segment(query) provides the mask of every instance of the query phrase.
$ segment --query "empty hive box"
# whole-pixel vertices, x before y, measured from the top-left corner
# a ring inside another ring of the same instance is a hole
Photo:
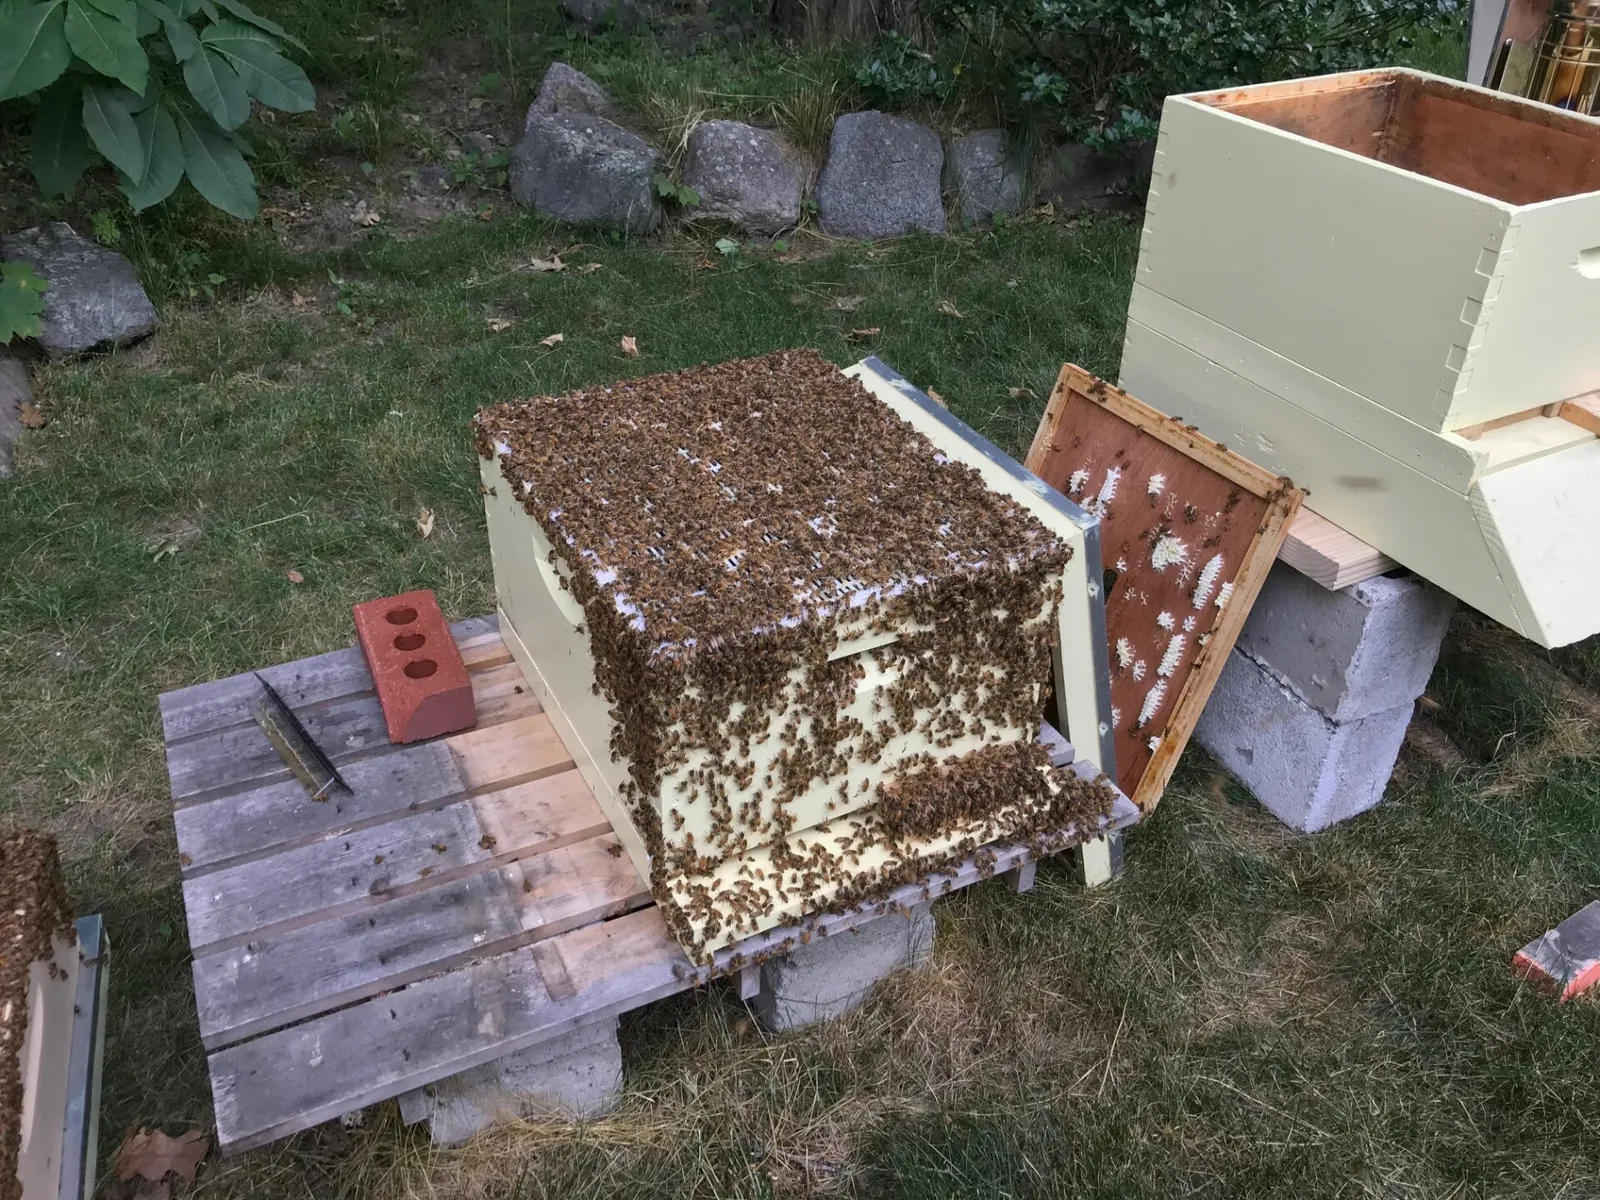
[[[63,1170],[71,1045],[80,957],[54,845],[47,837],[23,831],[0,837],[0,1200],[56,1200]]]
[[[1163,113],[1121,372],[1122,387],[1305,486],[1313,509],[1472,605],[1547,647],[1600,632],[1600,608],[1588,599],[1600,579],[1600,423],[1582,397],[1600,382],[1600,122],[1413,71],[1383,70],[1168,98]]]
[[[1081,604],[1060,602],[1082,559],[1083,530],[1064,501],[1031,477],[988,475],[876,372],[872,392],[812,352],[793,352],[666,374],[483,410],[476,426],[503,633],[680,940],[699,956],[801,915],[866,900],[1001,838],[1048,837],[1102,816],[1112,793],[1051,767],[1035,740],[1057,640],[1081,651],[1091,637]]]

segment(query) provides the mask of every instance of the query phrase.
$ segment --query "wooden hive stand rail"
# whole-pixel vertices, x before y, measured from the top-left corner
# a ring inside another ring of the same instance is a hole
[[[263,671],[338,767],[352,791],[318,803],[290,776],[250,716],[257,692],[248,674],[162,696],[199,1021],[211,1075],[220,1143],[226,1154],[255,1147],[742,968],[753,960],[1033,861],[1030,846],[995,846],[944,874],[851,912],[815,918],[718,952],[710,966],[693,966],[667,929],[646,888],[502,643],[493,617],[452,626],[472,681],[480,723],[470,731],[411,746],[391,746],[359,650],[342,651]],[[1102,829],[1061,831],[1059,848],[1112,833],[1137,819],[1137,810],[1122,797]],[[1054,748],[1058,759],[1074,755],[1064,741]]]

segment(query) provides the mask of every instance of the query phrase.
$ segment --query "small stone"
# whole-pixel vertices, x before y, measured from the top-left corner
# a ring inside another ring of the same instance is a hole
[[[524,136],[511,154],[508,181],[513,197],[524,206],[564,221],[607,224],[636,232],[649,232],[659,224],[662,214],[653,179],[660,168],[659,155],[644,140],[599,116],[555,114],[530,116]]]
[[[418,170],[412,182],[412,191],[420,197],[436,197],[445,195],[454,185],[454,173],[448,168],[441,165],[432,165]]]
[[[821,227],[827,233],[866,239],[892,237],[916,231],[943,234],[947,224],[941,197],[941,176],[944,156],[940,139],[932,130],[907,119],[873,111],[845,114],[835,122],[827,163],[822,172],[816,192]]]
[[[615,105],[606,90],[589,76],[562,62],[553,62],[546,71],[535,99],[526,112],[525,130],[533,117],[547,115],[591,115],[609,118],[614,115]]]
[[[641,23],[642,11],[637,0],[562,0],[563,11],[570,20],[589,29],[599,29],[613,26],[625,32],[635,29]]]
[[[952,140],[946,162],[946,185],[961,216],[973,222],[988,220],[997,213],[1009,215],[1022,211],[1024,175],[1023,165],[1007,142],[1004,132],[994,128]]]
[[[0,260],[28,262],[47,283],[39,344],[51,358],[63,358],[103,347],[127,345],[152,333],[158,324],[157,314],[126,258],[79,235],[66,223],[54,222],[0,238]]]
[[[22,429],[22,407],[32,401],[27,369],[23,363],[0,350],[0,478],[8,477],[12,472],[13,447]]]
[[[718,120],[698,124],[689,136],[683,170],[683,183],[699,194],[698,216],[729,221],[757,233],[774,233],[795,226],[800,220],[803,174],[775,135],[766,130],[738,122]]]

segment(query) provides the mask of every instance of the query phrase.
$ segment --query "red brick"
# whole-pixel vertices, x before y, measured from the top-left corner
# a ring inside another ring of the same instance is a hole
[[[382,706],[390,740],[399,745],[470,728],[476,723],[475,703],[468,673],[433,593],[425,589],[354,605],[353,611],[357,632]]]
[[[1600,981],[1600,901],[1595,901],[1527,945],[1513,957],[1513,973],[1542,985],[1564,1003]]]

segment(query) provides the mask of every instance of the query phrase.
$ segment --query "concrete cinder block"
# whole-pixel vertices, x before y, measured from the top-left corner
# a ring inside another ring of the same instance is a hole
[[[622,1062],[615,1018],[537,1045],[425,1087],[403,1094],[399,1100],[403,1119],[408,1125],[426,1120],[435,1145],[456,1145],[495,1124],[527,1117],[583,1119],[601,1116],[613,1106],[622,1090]]]
[[[900,969],[922,967],[932,954],[935,924],[930,904],[913,907],[907,915],[893,912],[846,931],[812,941],[761,965],[761,987],[754,1000],[756,1014],[769,1029],[781,1031],[836,1017],[864,1002],[874,985]]]
[[[1236,644],[1236,649],[1270,668],[1302,698],[1335,722],[1350,722],[1409,704],[1424,692],[1456,601],[1450,595],[1415,577],[1376,577],[1336,591],[1328,590],[1280,561],[1273,567]]]
[[[1197,726],[1195,738],[1284,823],[1308,833],[1370,809],[1381,800],[1414,709],[1411,701],[1346,722],[1332,721],[1255,660],[1236,651],[1230,655]]]

